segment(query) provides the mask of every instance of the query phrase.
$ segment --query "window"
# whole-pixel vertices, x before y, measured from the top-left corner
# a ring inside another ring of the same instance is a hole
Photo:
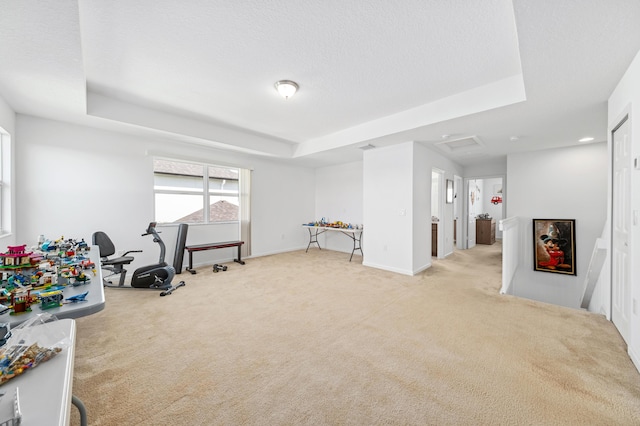
[[[11,136],[0,127],[0,234],[5,234],[11,232],[11,213],[12,199],[11,182]]]
[[[240,204],[239,183],[240,169],[198,163],[169,160],[155,158],[154,166],[155,220],[160,223],[202,223],[235,222],[240,220]]]

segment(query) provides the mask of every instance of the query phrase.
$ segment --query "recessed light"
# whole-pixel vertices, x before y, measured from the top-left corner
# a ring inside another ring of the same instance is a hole
[[[447,139],[451,136],[448,134],[443,134],[441,137],[443,140]]]
[[[508,139],[512,142],[518,141],[519,139],[519,137],[517,136],[512,136]]]
[[[579,139],[578,143],[579,142],[583,143],[587,142],[590,142],[594,140],[594,138],[592,137],[586,137]]]

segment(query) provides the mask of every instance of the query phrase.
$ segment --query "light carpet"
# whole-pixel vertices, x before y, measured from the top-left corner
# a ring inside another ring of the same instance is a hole
[[[612,324],[602,316],[500,294],[500,244],[459,251],[414,277],[364,267],[357,255],[351,263],[345,253],[314,249],[249,259],[244,266],[230,262],[227,272],[213,273],[210,267],[198,269],[197,275],[177,275],[188,284],[171,295],[161,298],[156,290],[105,289],[107,304],[103,312],[77,320],[77,339],[73,393],[84,401],[91,425],[566,425],[640,425],[640,376],[627,355],[625,344]],[[72,408],[72,425],[80,424],[78,413]]]

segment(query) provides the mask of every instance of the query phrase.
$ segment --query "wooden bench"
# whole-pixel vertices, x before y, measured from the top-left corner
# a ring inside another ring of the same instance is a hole
[[[187,250],[189,254],[189,267],[185,269],[191,273],[191,274],[195,274],[196,272],[193,268],[193,263],[192,259],[193,255],[193,252],[211,250],[232,247],[238,247],[238,252],[237,257],[234,261],[243,265],[246,263],[241,259],[241,247],[244,243],[244,241],[229,241],[227,242],[213,243],[185,246],[185,250]]]

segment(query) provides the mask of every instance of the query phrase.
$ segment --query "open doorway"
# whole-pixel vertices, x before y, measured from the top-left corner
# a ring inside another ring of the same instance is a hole
[[[454,216],[454,245],[455,249],[464,249],[463,226],[463,220],[462,222],[464,198],[458,195],[462,193],[463,187],[463,178],[454,174],[453,204]]]
[[[432,245],[431,254],[435,257],[442,257],[443,251],[442,236],[445,231],[443,217],[443,201],[442,203],[444,186],[444,171],[435,168],[432,170],[431,191],[431,247]]]
[[[466,218],[464,231],[466,238],[462,245],[466,248],[471,248],[478,244],[493,244],[497,240],[503,239],[497,223],[504,218],[504,176],[496,176],[494,177],[472,178],[465,179],[465,192],[466,196],[464,209]]]

